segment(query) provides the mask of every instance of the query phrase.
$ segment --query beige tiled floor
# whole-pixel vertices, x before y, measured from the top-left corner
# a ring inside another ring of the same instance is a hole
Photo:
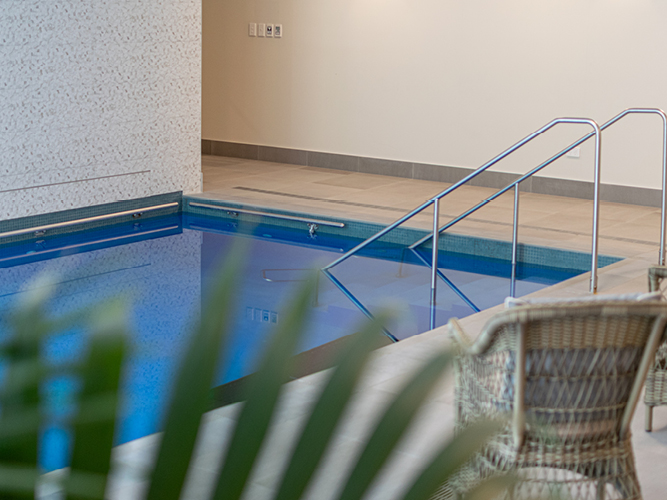
[[[204,196],[237,201],[279,209],[301,211],[328,216],[389,223],[444,189],[448,184],[350,172],[222,157],[207,156],[203,158]],[[519,237],[522,242],[590,252],[592,224],[592,201],[522,192],[520,202],[520,216]],[[624,257],[636,256],[653,250],[656,254],[659,235],[660,212],[658,208],[634,206],[601,202],[599,252]],[[452,228],[453,232],[503,239],[511,239],[513,208],[513,192],[508,192]],[[443,199],[441,207],[441,224],[474,204],[493,194],[496,190],[475,186],[464,186]],[[409,221],[409,225],[426,229],[431,227],[431,208]]]
[[[219,157],[203,157],[204,198],[213,198],[311,214],[388,223],[448,186],[441,183],[418,181],[356,173]],[[358,453],[378,413],[409,377],[409,373],[435,352],[447,348],[448,342],[443,327],[377,350],[330,452],[320,468],[307,498],[321,500],[331,499]],[[601,205],[600,252],[626,258],[600,271],[599,293],[645,291],[647,267],[658,261],[659,209],[608,203]],[[365,498],[386,500],[399,498],[409,482],[422,468],[432,453],[453,431],[453,397],[451,379],[445,378],[424,407],[391,461]],[[592,205],[590,201],[526,193],[521,195],[520,242],[584,251],[591,251]],[[244,498],[253,500],[268,499],[276,486],[290,449],[290,441],[298,431],[327,374],[323,372],[297,380],[286,386],[279,416],[275,419],[270,442],[252,476],[252,484]],[[641,485],[646,500],[664,499],[667,488],[667,407],[655,410],[654,433],[643,431],[644,408],[640,404],[633,422],[633,441]],[[196,465],[192,470],[186,498],[202,498],[209,485],[238,411],[237,404],[208,413]],[[149,466],[156,437],[148,437],[117,449],[117,477],[112,496],[119,499],[136,498],[143,487],[135,472]],[[507,239],[511,237],[512,195],[505,195],[491,205],[455,227],[453,231],[490,238]],[[489,195],[494,191],[479,187],[466,187],[455,193],[443,204],[441,222]],[[538,292],[539,296],[575,296],[588,294],[589,277],[583,275]],[[496,311],[497,307],[462,319],[463,327],[474,337],[489,317]],[[430,228],[432,217],[424,215],[409,221],[415,227]]]

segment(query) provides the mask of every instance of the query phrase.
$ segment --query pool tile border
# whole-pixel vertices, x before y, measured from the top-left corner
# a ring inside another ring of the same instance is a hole
[[[0,233],[32,228],[82,219],[132,210],[139,211],[143,208],[170,203],[178,203],[178,206],[161,209],[142,214],[143,220],[181,212],[182,202],[182,192],[173,192],[164,194],[128,200],[123,200],[115,202],[87,207],[0,221]],[[40,238],[80,232],[100,227],[126,223],[134,219],[132,215],[125,215],[109,220],[91,221],[76,225],[50,229],[44,234],[38,236],[32,233],[4,237],[0,234],[0,245],[13,244]]]
[[[277,209],[224,200],[208,198],[202,195],[188,195],[183,197],[183,213],[230,221],[245,222],[252,224],[262,224],[308,230],[307,223],[243,213],[234,213],[190,205],[190,202],[233,208],[261,211],[274,214],[282,214],[299,217],[315,217],[311,214]],[[590,269],[591,257],[589,253],[523,244],[518,245],[518,262],[530,265],[543,267],[580,270],[583,272]],[[442,235],[439,241],[439,249],[480,257],[496,259],[511,259],[511,242],[476,237],[449,233]],[[386,225],[351,219],[337,218],[317,215],[318,219],[334,222],[343,222],[346,227],[340,228],[322,225],[318,227],[317,233],[339,235],[355,238],[365,239],[383,229]],[[400,226],[380,239],[382,241],[408,246],[429,233],[420,229]],[[608,255],[598,255],[598,266],[603,267],[622,260],[622,258]],[[427,241],[423,248],[430,248],[431,244]]]
[[[229,221],[242,221],[252,224],[260,223],[309,231],[308,223],[242,213],[235,214],[199,207],[190,206],[190,201],[234,208],[262,211],[268,213],[289,215],[345,223],[344,229],[320,224],[316,232],[323,234],[341,235],[353,238],[365,239],[383,229],[385,225],[371,222],[282,210],[224,200],[208,198],[204,195],[183,195],[180,191],[137,199],[126,200],[100,205],[9,220],[0,222],[0,233],[36,227],[120,212],[176,202],[178,206],[147,212],[141,218],[148,219],[181,212]],[[565,269],[588,270],[590,266],[590,254],[581,252],[523,244],[519,244],[519,261],[529,265]],[[457,253],[496,259],[509,259],[511,255],[511,242],[447,233],[440,237],[439,248]],[[130,214],[109,220],[93,221],[71,226],[49,229],[46,234],[38,235],[31,233],[0,238],[0,245],[9,245],[46,237],[80,232],[100,227],[126,223],[135,219]],[[429,233],[418,228],[400,227],[384,236],[381,241],[408,246]],[[599,267],[604,267],[623,259],[613,256],[599,255],[598,260]],[[423,248],[430,249],[430,242],[426,242]]]

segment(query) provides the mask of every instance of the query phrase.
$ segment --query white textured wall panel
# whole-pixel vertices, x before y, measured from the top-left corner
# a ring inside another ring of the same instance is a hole
[[[195,192],[200,190],[201,33],[201,2],[196,0],[0,0],[0,219],[7,219],[176,191]]]

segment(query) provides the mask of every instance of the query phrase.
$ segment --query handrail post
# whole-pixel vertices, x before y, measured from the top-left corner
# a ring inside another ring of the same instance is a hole
[[[598,242],[600,185],[601,145],[601,128],[594,120],[585,118],[558,118],[553,120],[534,133],[529,136],[513,147],[512,151],[558,124],[588,124],[595,130],[591,132],[595,137],[594,197],[592,249],[590,288],[591,293],[597,293]],[[547,162],[516,180],[494,195],[443,226],[438,231],[442,232],[490,201],[519,183],[564,154],[576,145],[572,145]],[[431,235],[427,235],[411,245],[410,249],[414,249],[429,239]],[[450,192],[446,190],[435,196],[432,200],[439,199]],[[604,125],[609,126],[623,116],[623,113]],[[586,139],[582,138],[574,144],[579,144]],[[503,157],[510,153],[506,152],[496,158]],[[489,162],[483,167],[488,168],[493,162]],[[625,110],[626,115],[631,110]]]
[[[667,115],[661,108],[628,108],[617,115],[601,126],[601,131],[617,122],[626,116],[632,114],[656,114],[661,117],[663,124],[663,146],[662,157],[661,216],[659,261],[659,265],[665,265],[666,256],[665,253],[665,240],[667,233],[666,211],[667,207],[666,199],[667,193]]]
[[[439,197],[434,199],[433,228],[433,241],[431,279],[431,295],[430,306],[431,310],[430,321],[431,330],[435,328],[435,312],[436,300],[437,280],[439,236],[439,205],[440,201]]]
[[[592,254],[592,264],[590,284],[590,292],[594,294],[597,293],[598,278],[597,274],[598,260],[599,222],[600,181],[601,161],[601,130],[598,124],[591,120],[590,123],[595,130],[595,163],[593,208],[594,212],[593,217]]]
[[[659,265],[665,265],[666,256],[665,253],[665,240],[667,233],[666,211],[667,207],[666,199],[667,193],[667,115],[661,108],[628,108],[617,115],[604,124],[600,127],[602,131],[622,119],[626,116],[632,114],[656,114],[661,117],[663,124],[663,140],[662,163],[661,210],[661,216],[659,261]]]
[[[665,265],[665,251],[666,221],[666,208],[667,174],[667,116],[661,111],[657,113],[661,116],[663,123],[663,141],[662,164],[662,186],[661,209],[660,253],[659,258],[659,265]]]
[[[512,247],[511,270],[510,296],[515,297],[516,289],[515,291],[518,244],[518,225],[519,203],[519,183],[515,184],[514,201],[513,231]]]
[[[333,284],[356,306],[366,317],[372,321],[376,320],[372,314],[344,285],[327,269],[321,269],[321,272],[326,275]],[[379,325],[384,335],[388,337],[394,343],[398,342],[398,339],[382,325]]]
[[[557,118],[535,132],[527,136],[465,177],[384,229],[347,252],[336,260],[322,269],[329,269],[337,265],[396,227],[409,219],[429,206],[435,199],[439,199],[466,183],[558,123],[587,123],[592,126],[594,130],[573,143],[517,180],[469,210],[448,222],[438,231],[442,232],[504,193],[518,183],[538,172],[590,138],[596,136],[596,176],[594,208],[593,263],[595,270],[591,269],[591,292],[597,291],[597,254],[598,238],[597,231],[599,215],[599,198],[600,132],[606,129],[626,116],[635,113],[660,115],[663,121],[662,192],[660,251],[659,262],[663,266],[667,260],[666,250],[667,228],[667,116],[664,111],[658,108],[628,108],[600,126],[593,120],[577,118]],[[427,235],[408,247],[413,250],[429,239],[431,235]]]

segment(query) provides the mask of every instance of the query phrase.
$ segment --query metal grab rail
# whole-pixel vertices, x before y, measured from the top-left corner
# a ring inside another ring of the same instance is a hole
[[[516,264],[517,251],[516,247],[518,212],[518,187],[519,183],[546,167],[592,137],[595,133],[591,132],[573,143],[535,168],[468,210],[456,217],[440,228],[438,232],[443,232],[476,211],[508,191],[513,187],[515,188],[515,206],[513,236],[512,258],[513,272]],[[626,116],[633,114],[657,114],[662,118],[663,126],[662,182],[661,213],[661,227],[659,261],[660,265],[665,265],[666,210],[667,180],[667,114],[659,108],[628,108],[599,127],[602,132]],[[410,245],[409,249],[414,249],[430,239],[429,235]]]
[[[446,283],[453,292],[469,307],[475,312],[479,312],[482,310],[466,296],[457,286],[438,269],[437,273],[441,280]],[[430,266],[430,262],[415,249],[412,249],[413,254],[424,264],[427,266]]]
[[[524,138],[489,161],[464,178],[424,203],[363,242],[356,246],[328,265],[324,267],[322,271],[327,271],[337,265],[408,220],[428,207],[434,204],[433,231],[432,235],[433,239],[431,285],[431,303],[435,305],[436,284],[437,274],[438,240],[441,230],[438,223],[439,209],[439,200],[500,161],[557,124],[588,124],[595,130],[586,136],[586,140],[594,134],[596,138],[595,155],[594,203],[591,278],[591,292],[595,292],[597,288],[597,262],[599,202],[600,163],[601,141],[601,130],[598,124],[593,120],[585,118],[557,118],[548,123],[541,128]],[[421,244],[432,236],[428,236],[417,243]],[[327,276],[332,277],[330,273],[326,272]],[[534,172],[521,178],[522,180]],[[567,151],[577,146],[571,146]]]
[[[325,267],[321,270],[341,292],[369,319],[373,321],[375,319],[371,312],[332,274]],[[398,339],[382,325],[380,325],[383,334],[389,338],[394,343],[398,342]]]

